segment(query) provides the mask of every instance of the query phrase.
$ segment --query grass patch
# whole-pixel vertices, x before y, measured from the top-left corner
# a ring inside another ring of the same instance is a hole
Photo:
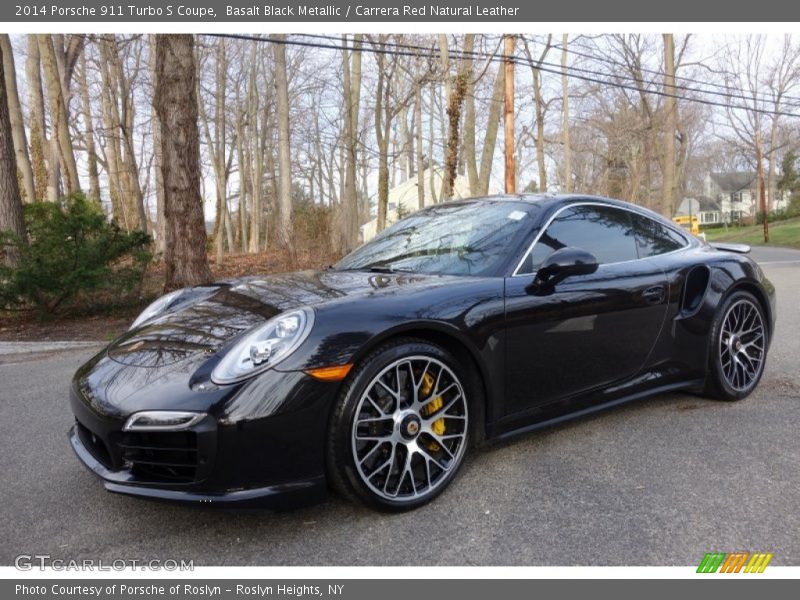
[[[710,241],[728,242],[752,245],[764,245],[763,226],[759,224],[751,226],[722,228],[705,230],[706,237]],[[800,217],[776,222],[769,224],[769,245],[800,249]]]

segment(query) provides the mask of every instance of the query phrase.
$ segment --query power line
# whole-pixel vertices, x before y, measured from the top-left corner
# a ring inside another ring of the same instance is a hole
[[[593,49],[585,45],[575,44],[574,42],[566,46],[556,43],[551,47],[562,50],[566,50],[567,53],[614,66],[628,68],[631,66],[623,62],[606,57],[599,57],[591,53],[574,50],[574,45],[591,52]],[[721,89],[729,93],[732,88],[725,84],[706,81],[686,76],[680,75],[676,73],[674,78],[681,80],[702,85]],[[644,67],[639,67],[639,71],[663,78],[665,74],[661,71]],[[751,96],[744,95],[745,91],[735,87],[737,93],[731,94],[744,100],[758,100]],[[784,95],[783,98],[791,101],[800,102],[800,96]],[[683,89],[700,91],[706,93],[719,93],[701,89],[688,87]]]
[[[553,67],[551,62],[544,66],[537,62],[523,57],[515,56],[509,59],[515,64],[531,66],[543,72],[561,75],[588,82],[661,97],[669,97],[687,102],[691,102],[728,109],[739,109],[767,115],[800,118],[800,114],[783,111],[728,104],[702,98],[694,98],[659,90],[648,89],[628,84],[609,81],[599,78],[608,74],[584,69],[580,70],[586,74],[576,73],[576,68],[571,66],[563,70],[560,65]],[[433,53],[425,47],[391,43],[395,50],[388,50],[389,42],[379,41],[380,48],[374,45],[328,44],[296,40],[238,34],[215,34],[204,34],[218,38],[235,39],[265,43],[273,43],[294,46],[323,49],[357,51],[376,54],[415,57],[438,61],[439,56]],[[474,52],[466,52],[454,50],[450,53],[459,58],[471,57],[469,58],[481,57],[492,62],[504,62],[507,57]],[[731,94],[723,94],[729,98],[736,98]],[[671,87],[678,89],[686,89],[676,85]],[[405,50],[401,48],[409,48],[415,51]]]
[[[586,73],[592,76],[603,76],[632,81],[637,84],[635,91],[667,97],[672,97],[686,101],[698,101],[696,99],[643,88],[642,84],[654,85],[654,81],[649,81],[630,75],[616,74],[578,67],[571,65],[566,69],[578,72]],[[775,101],[745,95],[741,89],[738,94],[728,91],[724,92],[684,86],[679,84],[671,85],[672,89],[713,95],[730,99],[738,99],[750,102],[769,102],[775,105]],[[551,72],[541,66],[557,69],[559,74],[563,72],[560,64],[544,61],[532,61],[523,57],[516,57],[516,64],[525,63],[529,66],[547,72]],[[800,116],[798,114],[774,110],[758,109],[748,106],[721,104],[712,104],[707,101],[699,101],[708,104],[730,108],[734,108],[781,116]],[[502,62],[503,58],[495,55],[475,51],[449,50],[450,53],[462,57],[487,59],[496,62]],[[431,52],[429,47],[381,40],[380,44],[385,46]],[[305,37],[329,40],[340,42],[339,38],[333,36],[317,34],[296,34]],[[691,80],[708,86],[730,89],[725,86],[711,82],[702,82],[698,80]],[[629,68],[624,63],[607,59],[606,63]],[[663,78],[663,73],[641,67],[642,72],[654,73]],[[612,81],[605,81],[599,82],[611,86],[621,87]],[[782,96],[788,100],[795,99],[791,96]],[[563,48],[557,44],[553,44],[552,48]],[[602,63],[603,59],[591,57]],[[580,56],[590,56],[585,53]]]
[[[673,90],[678,90],[713,95],[730,99],[739,99],[748,102],[769,102],[775,104],[774,101],[746,95],[741,88],[732,93],[728,86],[711,82],[703,82],[699,80],[690,80],[697,83],[726,90],[722,92],[685,86],[678,84],[670,86]],[[595,76],[603,76],[632,81],[637,84],[636,91],[658,94],[658,90],[648,90],[641,87],[643,84],[654,85],[655,81],[649,81],[633,75],[603,72],[592,69],[587,69],[571,65],[567,69]],[[498,59],[494,62],[503,61],[494,54],[481,53],[477,51],[449,50],[449,53],[472,58]],[[379,42],[386,46],[430,52],[432,48],[404,43],[391,42],[387,40]],[[534,66],[529,58],[519,57],[530,66],[537,68],[541,65],[561,71],[561,64],[544,61],[536,61]],[[581,52],[581,56],[592,58],[598,62],[628,68],[627,64],[611,59],[601,59]],[[295,34],[304,37],[329,40],[340,42],[340,38],[334,36],[318,34]],[[658,75],[663,78],[665,74],[661,72],[641,67],[641,71]],[[749,106],[730,106],[726,104],[726,108],[740,108],[746,110],[754,110]],[[788,100],[800,100],[791,96],[782,96]],[[693,101],[688,97],[673,96],[688,101]],[[558,44],[551,44],[552,48],[564,48]],[[691,79],[676,75],[676,79],[681,78],[688,81]],[[782,113],[791,116],[798,116],[791,113]],[[607,82],[608,85],[616,85],[612,82]],[[523,39],[529,39],[524,36],[519,36]],[[783,114],[773,111],[774,114]]]

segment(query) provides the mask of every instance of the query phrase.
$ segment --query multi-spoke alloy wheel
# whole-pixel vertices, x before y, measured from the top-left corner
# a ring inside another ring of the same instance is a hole
[[[750,389],[760,375],[763,368],[766,344],[765,328],[760,309],[754,302],[747,298],[743,298],[736,301],[729,306],[723,320],[719,342],[719,355],[723,374],[728,385],[736,391],[741,392]]]
[[[755,388],[763,374],[769,345],[770,330],[768,318],[758,299],[750,291],[738,290],[730,294],[720,305],[713,322],[709,338],[709,369],[704,390],[705,394],[722,400],[733,401],[742,399],[749,395]]]
[[[396,359],[384,368],[368,383],[357,404],[351,430],[351,446],[353,458],[360,479],[375,496],[397,503],[413,502],[434,494],[460,464],[466,447],[468,427],[468,405],[463,386],[453,371],[440,360],[423,354]]]

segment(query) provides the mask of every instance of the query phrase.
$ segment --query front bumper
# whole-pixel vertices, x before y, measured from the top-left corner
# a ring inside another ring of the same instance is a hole
[[[208,395],[206,403],[187,387],[180,407],[203,411],[207,416],[189,429],[179,431],[123,432],[124,421],[140,408],[152,410],[155,402],[136,402],[131,396],[125,409],[119,410],[119,402],[103,394],[104,387],[80,385],[79,379],[72,386],[69,400],[76,421],[69,433],[71,447],[83,464],[102,480],[109,491],[150,498],[207,504],[246,505],[281,508],[306,504],[323,500],[327,493],[324,452],[329,410],[338,386],[320,382],[302,374],[289,374],[276,372],[223,395]],[[273,397],[277,408],[263,409],[263,400]],[[154,395],[161,391],[156,384],[143,389],[143,393]],[[163,402],[163,409],[170,409],[178,403],[173,395],[173,403]]]
[[[257,488],[212,492],[163,488],[138,484],[129,470],[121,470],[115,471],[105,466],[82,441],[79,432],[79,424],[77,424],[70,428],[68,435],[71,447],[82,463],[104,482],[104,487],[111,492],[159,500],[241,507],[253,505],[258,507],[287,508],[319,502],[327,497],[325,477],[321,475],[311,479]]]

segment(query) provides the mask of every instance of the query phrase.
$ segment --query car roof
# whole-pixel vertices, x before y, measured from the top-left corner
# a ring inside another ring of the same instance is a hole
[[[527,203],[542,208],[557,207],[580,202],[595,202],[630,210],[661,221],[667,224],[672,225],[670,220],[648,208],[625,201],[596,195],[571,193],[567,194],[545,193],[525,193],[521,194],[501,194],[461,199],[454,202],[461,203],[466,203],[503,200],[511,202]]]

